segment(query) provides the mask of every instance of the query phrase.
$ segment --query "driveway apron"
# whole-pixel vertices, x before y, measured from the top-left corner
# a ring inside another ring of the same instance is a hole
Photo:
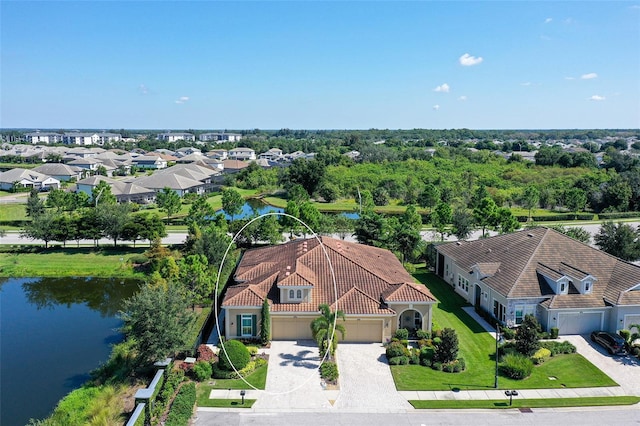
[[[321,386],[321,381],[318,368],[320,364],[317,345],[312,341],[300,340],[302,341],[273,341],[269,350],[269,357],[268,372],[265,391],[261,392],[253,408],[260,411],[290,411],[314,409],[318,411],[331,410],[332,407]]]
[[[345,343],[339,343],[337,353],[339,372],[340,393],[335,403],[337,409],[346,411],[386,413],[391,412],[405,412],[414,408],[397,391],[386,358],[384,348],[380,343],[365,344]]]

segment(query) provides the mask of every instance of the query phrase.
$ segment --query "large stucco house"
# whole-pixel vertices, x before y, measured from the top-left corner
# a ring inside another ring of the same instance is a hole
[[[227,288],[222,305],[225,319],[224,333],[228,339],[258,337],[260,329],[260,314],[263,301],[267,298],[270,308],[272,339],[277,340],[311,339],[310,322],[318,316],[318,306],[323,303],[330,305],[332,311],[340,310],[345,313],[346,320],[343,324],[346,329],[345,341],[358,342],[383,342],[389,340],[397,328],[431,330],[432,308],[437,301],[424,285],[416,284],[394,255],[386,250],[325,237],[321,237],[322,245],[316,238],[295,240],[284,244],[249,250],[244,253],[234,276],[235,283]]]
[[[436,273],[452,286],[454,290],[470,303],[490,313],[503,325],[516,326],[521,323],[526,314],[534,314],[545,330],[556,326],[561,334],[585,334],[595,330],[607,330],[613,332],[640,323],[640,266],[619,259],[548,228],[541,227],[474,241],[462,241],[447,243],[436,246]]]

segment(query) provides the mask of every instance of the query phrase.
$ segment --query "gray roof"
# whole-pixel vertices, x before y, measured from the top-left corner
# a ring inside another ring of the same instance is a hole
[[[20,168],[15,168],[4,172],[0,174],[0,182],[9,183],[13,184],[15,182],[25,179],[32,182],[42,182],[48,179],[55,179],[50,176],[33,170],[29,170]]]
[[[199,187],[203,185],[201,181],[176,174],[162,173],[155,173],[152,175],[147,177],[143,177],[135,180],[134,183],[147,188],[160,190],[166,187],[168,187],[174,190],[185,190]]]
[[[60,163],[48,163],[37,167],[32,170],[52,176],[73,176],[77,175],[83,171],[83,169],[79,167]]]

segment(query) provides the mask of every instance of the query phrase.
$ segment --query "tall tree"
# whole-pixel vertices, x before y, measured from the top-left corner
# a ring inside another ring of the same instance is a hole
[[[631,225],[622,223],[615,224],[610,221],[602,224],[598,233],[594,238],[595,244],[602,250],[612,255],[628,261],[635,261],[640,259],[640,229],[634,229]]]
[[[517,351],[526,356],[532,356],[540,346],[539,339],[539,333],[541,330],[537,320],[533,315],[527,314],[517,330],[515,338],[516,341],[515,346]]]
[[[384,217],[377,213],[371,211],[362,214],[354,223],[354,234],[358,242],[362,244],[370,245],[379,247],[383,245],[386,238],[387,223]]]
[[[25,227],[21,232],[21,236],[33,239],[43,240],[45,244],[45,248],[48,248],[48,243],[55,240],[57,234],[56,233],[55,225],[58,215],[52,212],[45,211],[32,217],[32,220],[26,223]]]
[[[439,202],[440,198],[440,192],[438,188],[433,184],[427,183],[424,188],[418,197],[418,203],[421,207],[426,208],[428,207],[431,212],[432,208]]]
[[[540,197],[540,193],[537,187],[532,185],[528,185],[523,191],[521,198],[522,206],[529,210],[528,211],[529,220],[531,220],[532,213],[532,209],[538,204]]]
[[[338,332],[344,340],[346,329],[342,324],[337,323],[336,319],[346,320],[344,312],[340,310],[332,313],[328,304],[321,304],[319,307],[320,316],[314,319],[310,324],[313,338],[317,343],[319,348],[321,358],[324,358],[327,351],[329,351],[329,361],[335,353],[338,342]]]
[[[587,198],[586,194],[582,189],[578,188],[569,188],[564,193],[564,204],[570,211],[574,212],[576,219],[577,217],[577,213],[584,208],[587,202]]]
[[[45,204],[39,196],[39,192],[35,189],[32,189],[29,196],[27,200],[26,209],[26,215],[33,218],[45,212]]]
[[[311,197],[322,183],[324,179],[326,171],[326,165],[322,162],[317,160],[295,159],[287,169],[285,175],[285,180],[286,186],[297,184],[302,186]]]
[[[189,210],[188,215],[186,219],[187,223],[195,223],[201,227],[206,225],[208,221],[212,219],[215,214],[213,207],[208,203],[208,198],[206,195],[202,195],[195,198]]]
[[[443,242],[447,229],[447,225],[452,222],[452,210],[450,205],[443,202],[439,202],[431,214],[431,221],[432,225],[435,229],[440,235]]]
[[[245,202],[240,193],[236,190],[232,188],[226,188],[222,190],[222,204],[224,212],[231,216],[232,221],[234,220],[234,216],[240,213]]]
[[[145,285],[132,297],[124,302],[124,307],[120,315],[124,323],[122,329],[127,336],[133,340],[137,355],[138,365],[145,366],[151,363],[173,355],[188,343],[189,335],[188,331],[194,319],[193,313],[188,310],[188,300],[185,294],[177,285],[169,283],[166,287]]]
[[[260,336],[262,345],[265,346],[271,341],[271,326],[270,309],[268,300],[265,296],[262,307],[261,311],[260,330]]]
[[[480,202],[473,210],[473,215],[476,223],[482,230],[482,236],[484,239],[485,235],[486,229],[494,225],[496,215],[497,207],[493,199],[489,197],[484,197]]]
[[[92,194],[91,199],[95,208],[100,204],[114,204],[117,202],[116,197],[112,194],[110,185],[105,181],[100,181],[92,190]]]
[[[473,230],[473,217],[471,213],[466,209],[462,207],[457,207],[454,211],[452,217],[452,234],[456,236],[459,240],[463,240],[469,237],[469,236]]]
[[[126,226],[130,219],[129,214],[131,210],[131,206],[127,203],[122,204],[111,204],[99,205],[97,211],[98,221],[105,236],[112,238],[114,243],[115,248],[117,245],[117,240],[121,237]]]
[[[181,198],[175,191],[168,187],[164,187],[157,195],[156,198],[156,202],[159,208],[167,213],[167,220],[170,220],[173,215],[177,213],[180,209],[181,205]]]
[[[512,232],[521,227],[517,219],[512,213],[509,208],[505,207],[501,207],[495,210],[494,225],[495,229],[501,234],[508,233]]]
[[[210,299],[214,288],[217,271],[211,271],[209,267],[207,257],[201,254],[196,255],[188,255],[178,261],[179,273],[179,281],[186,287],[191,297],[192,307],[194,310],[196,304],[200,304],[205,302]]]

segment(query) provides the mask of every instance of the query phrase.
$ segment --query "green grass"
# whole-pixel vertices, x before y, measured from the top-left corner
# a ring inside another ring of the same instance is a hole
[[[254,389],[241,379],[212,379],[212,382],[208,382],[206,386],[210,389],[228,389],[247,390]],[[246,381],[252,385],[257,389],[265,389],[267,370],[268,365],[266,364],[256,369],[253,373],[252,373],[245,377]]]
[[[446,373],[419,365],[395,366],[390,367],[398,390],[450,390],[454,389],[469,390],[493,389],[495,377],[495,339],[464,311],[465,302],[459,295],[455,294],[449,285],[431,273],[419,272],[414,276],[421,282],[426,284],[439,302],[433,313],[433,321],[440,328],[452,328],[456,330],[459,342],[459,356],[465,358],[467,369],[459,373]],[[540,388],[564,388],[618,386],[615,382],[578,354],[571,354],[551,358],[540,366],[536,366],[530,378],[519,381],[499,376],[499,388],[533,389]],[[557,380],[550,380],[553,375]]]
[[[213,388],[206,384],[201,383],[197,387],[197,398],[196,402],[198,407],[206,407],[229,408],[251,408],[256,400],[254,399],[245,399],[243,406],[241,398],[237,399],[209,399],[210,392]]]
[[[0,222],[25,220],[28,219],[25,208],[27,204],[17,203],[11,203],[7,204],[2,204],[2,207],[0,209]]]
[[[97,249],[93,248],[53,248],[45,249],[41,247],[29,247],[24,249],[6,250],[0,251],[0,276],[7,277],[53,277],[76,276],[105,277],[144,278],[144,274],[135,271],[127,261],[131,256],[142,253],[147,249],[143,248],[112,249],[108,248]]]
[[[623,405],[632,405],[640,402],[640,397],[632,396],[619,396],[615,397],[595,397],[573,398],[531,399],[522,399],[515,396],[511,407],[506,397],[504,400],[410,400],[409,402],[417,409],[492,409],[525,408],[547,408],[570,407],[606,406]]]

